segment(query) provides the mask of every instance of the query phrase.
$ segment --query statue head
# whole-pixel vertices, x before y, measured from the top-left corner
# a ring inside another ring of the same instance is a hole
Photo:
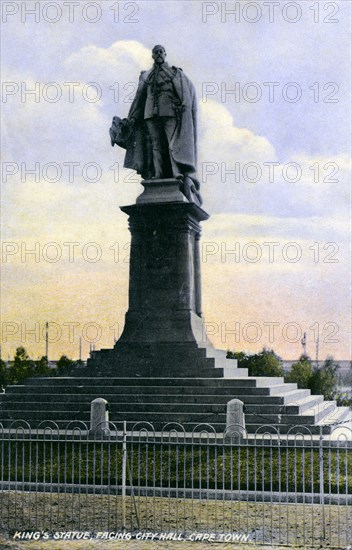
[[[152,59],[153,57],[155,63],[157,64],[161,64],[164,63],[166,56],[166,52],[164,47],[160,45],[155,45],[152,50]]]

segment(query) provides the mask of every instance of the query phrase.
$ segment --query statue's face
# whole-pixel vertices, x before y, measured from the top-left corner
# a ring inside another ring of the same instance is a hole
[[[160,64],[164,63],[166,57],[166,53],[165,49],[161,46],[156,46],[152,51],[152,58],[153,58],[155,63]]]

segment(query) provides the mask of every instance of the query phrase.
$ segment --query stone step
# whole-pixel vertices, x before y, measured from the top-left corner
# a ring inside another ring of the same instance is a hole
[[[178,404],[160,404],[156,403],[150,404],[139,404],[136,411],[136,403],[110,403],[110,420],[115,418],[119,420],[138,420],[145,419],[151,421],[152,418],[161,419],[165,421],[173,421],[177,418],[180,423],[187,421],[199,422],[206,417],[208,422],[226,422],[226,406],[217,404],[204,406],[204,404],[188,404],[185,411],[181,411]],[[24,403],[20,409],[8,407],[7,411],[10,417],[26,419],[28,418],[36,420],[39,418],[43,420],[50,419],[69,420],[73,419],[90,420],[90,407],[79,403],[72,404],[72,409],[68,407],[59,407],[59,403],[52,405],[48,403],[42,403],[39,411],[37,403]],[[256,410],[245,413],[245,417],[248,424],[257,423],[303,425],[313,425],[329,415],[330,421],[324,423],[331,423],[335,420],[331,417],[336,408],[335,402],[329,402],[323,407],[316,406],[310,411],[299,415],[279,414],[272,411],[267,413]]]
[[[152,423],[144,420],[136,421],[127,421],[126,423],[128,431],[134,429],[137,434],[140,429],[148,427],[156,432],[166,429],[173,428],[177,428],[180,433],[191,433],[195,430],[195,441],[198,441],[197,432],[201,429],[209,432],[210,437],[214,437],[214,431],[217,433],[225,433],[225,423],[213,422],[211,425],[207,422],[194,423],[192,422],[182,422],[182,428],[178,421],[167,422],[156,420]],[[251,424],[247,423],[246,428],[248,434],[261,433],[282,434],[286,434],[290,431],[292,434],[297,433],[301,433],[305,435],[319,435],[321,428],[323,436],[330,434],[334,431],[335,426],[330,424],[307,426],[302,425],[298,426],[286,424],[276,425],[265,425],[263,428],[263,423],[257,424],[253,423]],[[38,428],[45,429],[50,429],[49,435],[56,424],[60,430],[71,430],[76,429],[78,434],[85,430],[85,425],[89,430],[89,420],[56,419],[49,421],[43,417],[36,420],[32,419],[30,425],[32,429]],[[16,418],[0,418],[0,427],[3,423],[4,428],[22,426],[27,428],[27,421],[23,421],[23,418],[20,416]],[[111,420],[111,426],[115,425],[118,430],[121,430],[124,422],[122,419],[117,420]]]
[[[50,416],[46,410],[26,410],[26,408],[22,408],[21,410],[12,410],[14,411],[7,410],[5,415],[1,412],[0,418],[24,420],[29,423],[30,426],[34,426],[36,421],[59,421],[57,420],[68,422],[72,420],[82,420],[86,422],[90,420],[90,413],[81,411],[76,408],[68,411],[60,409],[50,411]]]
[[[135,404],[110,404],[110,412],[112,416],[116,415],[129,417],[141,414],[150,415],[157,414],[155,415],[164,414],[165,418],[172,417],[179,412],[180,415],[187,414],[190,421],[192,420],[199,414],[217,415],[219,422],[220,418],[225,424],[226,420],[226,406],[221,404],[217,405],[205,405],[203,404],[187,405],[187,411],[180,411],[180,407],[176,405],[153,403],[155,404],[139,404],[137,412]],[[306,424],[310,425],[316,423],[328,414],[332,413],[336,406],[335,402],[331,402],[324,407],[314,407],[309,413],[303,414],[287,414],[285,410],[283,411],[278,410],[276,411],[269,407],[261,409],[259,408],[245,412],[246,423],[258,422],[258,416],[263,423],[302,424]]]
[[[106,390],[102,391],[91,392],[87,387],[80,390],[78,387],[75,392],[70,392],[64,393],[59,391],[47,393],[41,391],[41,398],[42,402],[60,403],[75,402],[80,402],[89,403],[93,400],[99,397],[103,397],[110,403],[114,402],[119,403],[127,402],[144,403],[207,403],[226,403],[234,398],[232,392],[227,393],[219,392],[206,392],[198,393],[195,388],[193,393],[172,393],[168,392],[158,393],[161,391],[150,392],[154,388],[149,388],[148,392],[129,394],[119,388],[114,392],[108,393]],[[258,397],[241,395],[241,400],[250,407],[256,406],[285,406],[284,397],[270,396],[260,396],[260,403],[258,404]],[[16,403],[19,407],[23,403],[27,403],[38,402],[38,394],[33,392],[17,393],[7,394],[7,400],[4,401],[4,407],[11,403]],[[292,402],[292,406],[299,402],[299,398]],[[310,399],[315,398],[319,396],[310,396]]]
[[[90,386],[106,388],[112,386],[173,386],[189,386],[193,384],[195,386],[206,386],[210,384],[219,387],[226,386],[231,386],[235,387],[239,386],[252,387],[263,387],[283,385],[284,381],[283,377],[251,377],[226,380],[222,379],[201,377],[197,378],[187,377],[178,377],[173,378],[167,377],[163,378],[141,377],[101,377],[97,378],[87,377],[46,377],[30,378],[26,380],[25,386],[45,386],[54,387],[59,385],[64,386],[82,386],[86,385]],[[284,384],[288,386],[297,388],[297,384]]]
[[[226,360],[227,351],[223,350],[214,348],[210,346],[204,346],[206,347],[202,347],[199,349],[205,350],[205,356],[210,358],[214,358],[218,361]],[[237,367],[237,360],[234,360],[234,366]]]
[[[223,372],[223,377],[226,379],[231,379],[239,377],[247,377],[248,375],[248,369],[234,368],[233,368],[231,364],[230,366],[225,366],[221,369]],[[217,369],[219,368],[215,367],[215,371],[219,370]]]
[[[323,401],[317,404],[298,414],[294,415],[296,424],[316,424],[324,418],[329,416],[331,417],[335,411],[337,411],[336,401]],[[285,418],[284,423],[286,423],[289,421]]]
[[[325,416],[321,418],[317,424],[317,426],[324,426],[332,424],[337,424],[347,419],[351,418],[351,414],[352,412],[350,407],[346,407],[340,406],[342,407],[337,407],[333,410],[329,411]],[[352,422],[350,428],[352,434]]]
[[[86,399],[91,401],[98,397],[103,397],[109,401],[113,399],[120,402],[125,400],[127,395],[136,396],[140,399],[148,402],[157,401],[159,397],[164,396],[163,401],[168,400],[172,402],[180,400],[187,402],[201,399],[205,402],[217,401],[226,402],[238,395],[245,404],[258,404],[258,392],[260,392],[260,404],[294,404],[299,400],[310,396],[310,390],[293,390],[277,396],[263,394],[263,388],[240,388],[241,394],[238,393],[238,388],[198,387],[191,387],[185,386],[161,388],[157,386],[137,387],[121,387],[117,386],[107,387],[101,390],[91,386],[77,387],[60,386],[52,388],[44,387],[39,388],[42,400],[61,401]],[[8,386],[4,402],[15,401],[37,401],[38,393],[34,386]],[[257,391],[256,395],[249,395],[247,391]]]
[[[155,431],[160,431],[169,423],[177,425],[181,422],[185,432],[190,432],[201,425],[203,427],[208,425],[210,434],[214,430],[218,432],[224,432],[225,428],[225,415],[216,415],[212,417],[205,415],[190,418],[186,416],[180,417],[180,414],[168,415],[167,420],[163,414],[152,413],[152,417],[143,413],[139,415],[135,413],[132,417],[125,416],[111,417],[110,421],[116,424],[117,428],[121,427],[124,420],[126,420],[128,431],[135,425],[135,429],[145,427],[146,423],[150,423],[153,427]],[[262,421],[258,422],[246,420],[246,428],[248,433],[253,433],[257,431],[261,433],[266,432],[275,434],[278,431],[283,434],[289,431],[315,435],[319,434],[321,429],[323,434],[329,434],[335,429],[335,425],[329,421],[326,417],[315,425],[294,424],[297,417],[290,417],[290,423],[286,424],[282,423],[278,425],[271,425],[267,421],[264,427]],[[89,427],[89,414],[71,410],[70,412],[56,411],[49,420],[44,411],[36,411],[31,413],[31,420],[30,424],[32,428],[38,427],[39,423],[43,426],[50,425],[50,421],[55,423],[62,429],[68,428],[68,422],[70,430],[77,425],[81,430],[84,429],[83,422]],[[352,429],[351,412],[348,407],[339,407],[334,418],[335,423],[344,422],[344,427],[348,420]],[[4,427],[9,426],[14,421],[25,421],[20,411],[15,411],[5,418],[1,414],[0,423],[4,420]]]
[[[8,411],[8,418],[26,420],[30,413],[30,426],[35,422],[48,420],[64,422],[75,421],[80,420],[84,422],[89,422],[90,418],[90,412],[81,411],[76,409],[71,411],[66,411],[58,410],[50,411],[50,418],[48,418],[48,411],[40,410],[29,411],[24,408],[20,411]],[[111,421],[121,421],[126,420],[130,422],[147,421],[153,424],[153,420],[163,424],[164,425],[168,422],[178,422],[182,424],[190,421],[190,416],[188,412],[181,413],[177,412],[169,413],[166,418],[165,412],[133,412],[132,414],[125,411],[120,411],[110,418]],[[192,422],[196,424],[200,422],[219,423],[219,415],[215,413],[202,412],[192,413]],[[222,415],[223,422],[225,423],[226,415]]]
[[[270,412],[270,406],[268,406],[267,410],[254,408],[250,412],[245,414],[246,423],[259,423],[259,422],[271,424],[311,425],[316,424],[324,418],[327,417],[331,417],[335,414],[337,409],[335,401],[325,402],[323,401],[314,405],[302,412],[289,413],[284,406],[279,416],[273,408]]]
[[[307,410],[309,410],[317,404],[324,402],[324,397],[321,395],[310,395],[300,399],[296,399],[289,403],[285,405],[285,409],[286,413],[291,414],[300,414]]]
[[[185,398],[200,395],[223,395],[229,398],[239,390],[243,393],[254,390],[259,390],[262,394],[263,388],[254,388],[218,387],[209,384],[209,386],[168,386],[164,387],[156,386],[113,386],[101,388],[94,385],[86,386],[58,386],[54,387],[44,386],[8,386],[4,399],[18,399],[20,395],[25,399],[38,399],[38,390],[45,400],[49,396],[63,396],[90,395],[98,397],[105,396],[119,396],[138,395],[145,396],[149,395],[153,396],[158,395],[180,396]]]
[[[214,394],[204,395],[190,394],[192,395],[178,394],[137,394],[127,401],[125,393],[115,394],[108,394],[101,392],[94,394],[89,393],[81,394],[76,393],[64,394],[58,392],[53,394],[41,394],[42,407],[46,410],[57,408],[64,408],[71,404],[75,404],[81,411],[83,407],[88,408],[93,400],[99,397],[107,399],[111,412],[117,406],[125,404],[140,408],[141,404],[151,408],[155,405],[161,406],[168,405],[175,405],[179,407],[196,405],[200,405],[206,409],[209,405],[220,405],[225,408],[229,400],[233,398],[232,395]],[[241,396],[243,401],[247,407],[247,412],[263,413],[268,414],[273,413],[298,414],[324,400],[322,396],[310,396],[300,400],[298,399],[288,405],[279,400],[275,397],[262,397],[258,405],[258,398],[252,403],[248,403],[245,398],[246,396]],[[38,404],[38,395],[34,394],[24,394],[19,401],[19,394],[12,395],[2,406],[0,402],[0,410],[18,410],[22,408],[29,410],[33,410],[37,408]]]
[[[323,404],[324,400],[323,396],[310,395],[301,399],[294,399],[291,403],[292,397],[288,404],[284,402],[282,397],[279,401],[273,401],[276,397],[268,396],[270,397],[260,397],[260,399],[255,402],[248,403],[246,399],[247,396],[240,396],[245,406],[245,410],[246,414],[253,414],[278,415],[276,414],[285,415],[302,415],[306,410],[308,415],[309,411],[315,414],[317,404]],[[251,396],[250,399],[254,399]]]
[[[153,395],[165,394],[172,395],[189,396],[200,395],[226,395],[230,399],[236,397],[241,399],[245,399],[249,402],[249,398],[253,397],[252,402],[256,402],[258,396],[263,397],[278,397],[279,400],[284,400],[286,394],[291,397],[292,390],[303,392],[308,392],[302,395],[310,395],[308,390],[296,390],[296,384],[287,384],[267,387],[235,386],[220,387],[209,384],[209,386],[198,387],[192,386],[176,386],[172,387],[168,386],[163,387],[157,386],[114,386],[102,388],[97,390],[97,386],[56,386],[51,387],[30,385],[21,387],[11,386],[7,388],[5,403],[21,395],[37,401],[39,392],[41,396],[58,395],[94,395],[98,397],[103,397],[109,400],[111,396],[125,396],[129,395],[132,399],[136,395],[144,396],[148,394]]]
[[[166,422],[177,421],[182,424],[191,422],[194,423],[202,421],[207,418],[206,422],[221,424],[225,429],[226,419],[226,413],[213,411],[193,412],[186,411],[183,413],[170,411],[166,412],[161,410],[131,412],[127,408],[111,414],[111,421],[117,420],[138,421],[148,421],[152,423],[158,421],[162,421]],[[315,425],[318,421],[327,416],[328,412],[332,412],[327,409],[316,412],[315,416],[309,415],[281,415],[279,423],[278,420],[278,415],[265,415],[258,421],[258,415],[245,413],[246,427],[255,424],[261,425],[265,424],[282,425],[300,425],[311,426]],[[325,422],[324,425],[332,424],[334,422]]]
[[[193,429],[197,424],[208,423],[221,432],[225,430],[226,418],[226,404],[230,399],[239,398],[244,402],[246,409],[245,413],[247,429],[251,433],[264,424],[274,425],[283,433],[293,425],[309,427],[320,423],[327,434],[336,418],[348,418],[348,408],[337,408],[335,402],[324,402],[322,396],[311,396],[309,390],[298,389],[296,383],[284,383],[283,377],[246,377],[246,369],[237,369],[235,361],[227,360],[224,350],[203,349],[204,354],[212,354],[215,362],[220,362],[227,364],[223,368],[213,367],[211,376],[203,377],[180,375],[176,378],[170,377],[128,376],[102,376],[96,377],[79,375],[73,376],[30,378],[22,386],[9,386],[0,399],[0,418],[8,423],[13,419],[28,421],[33,427],[40,422],[54,421],[62,426],[70,421],[90,423],[90,404],[96,397],[104,397],[109,402],[110,420],[120,423],[125,420],[129,423],[148,422],[161,428],[167,422],[184,424],[186,429]]]
[[[121,396],[123,398],[130,395],[132,400],[137,395],[143,396],[150,395],[157,395],[161,394],[178,396],[182,399],[187,396],[218,395],[222,395],[227,396],[229,400],[236,397],[249,403],[251,402],[255,403],[258,399],[263,397],[272,398],[277,397],[278,401],[284,403],[286,392],[290,399],[292,390],[296,384],[292,384],[293,388],[289,388],[285,385],[260,388],[252,387],[226,387],[222,388],[209,386],[210,387],[182,387],[178,386],[165,388],[149,386],[136,387],[130,386],[105,388],[100,390],[93,386],[74,387],[60,386],[51,388],[43,386],[30,386],[24,387],[22,392],[9,387],[4,403],[13,400],[17,400],[17,396],[26,396],[27,399],[38,400],[38,391],[43,398],[52,395],[60,396],[93,395],[96,397],[103,397],[109,401],[113,397]],[[309,390],[295,390],[304,392],[308,391],[309,396]]]
[[[264,426],[263,423],[252,423],[250,424],[246,424],[246,429],[248,434],[261,433],[266,433],[275,435],[278,433],[282,434],[286,434],[290,432],[292,434],[301,434],[306,435],[320,435],[319,426],[315,425],[294,424],[282,424],[276,425],[268,423]],[[327,435],[331,433],[334,429],[333,425],[328,424],[323,426],[322,431],[323,435]]]
[[[340,424],[342,428],[348,427],[352,434],[352,410],[348,407],[337,407],[331,411],[314,424],[310,425],[306,425],[297,423],[290,424],[281,424],[281,425],[273,427],[273,434],[275,427],[282,433],[284,434],[291,430],[293,433],[301,431],[304,435],[306,433],[314,435],[319,435],[321,430],[324,435],[333,433],[334,431],[339,429]],[[262,423],[248,423],[247,421],[246,426],[248,433],[255,433],[256,431],[263,432]],[[344,441],[347,439],[345,434],[342,436]],[[296,415],[292,420],[299,418]]]
[[[297,384],[295,383],[287,383],[280,385],[272,386],[268,388],[262,388],[264,389],[268,391],[269,391],[269,395],[274,396],[283,396],[288,392],[290,392],[297,389]],[[254,388],[254,394],[261,388]],[[250,393],[252,394],[252,390]]]
[[[297,390],[293,390],[283,393],[283,395],[260,395],[260,403],[264,403],[283,404],[287,405],[292,403],[295,404],[295,402],[303,398],[311,396],[310,390],[304,389]],[[249,405],[256,404],[258,403],[258,395],[241,395],[240,397],[243,402]]]
[[[224,374],[225,378],[231,378],[231,373],[235,371],[237,374],[237,376],[248,376],[248,369],[238,368],[238,361],[233,359],[227,359],[227,351],[208,347],[206,347],[206,357],[213,358],[215,359],[215,368],[221,368],[225,369]]]
[[[82,376],[104,376],[104,371],[107,376],[112,376],[116,373],[125,376],[138,375],[152,377],[162,377],[167,372],[175,373],[175,368],[171,370],[166,366],[170,363],[170,359],[172,355],[172,363],[177,366],[177,376],[195,377],[202,376],[218,376],[223,377],[223,373],[219,369],[232,367],[227,376],[237,368],[237,361],[226,359],[226,350],[217,350],[205,342],[203,346],[166,346],[160,345],[157,350],[154,346],[149,349],[122,350],[118,351],[107,350],[96,352],[96,356],[88,361],[88,366],[81,370]],[[248,376],[248,369],[240,369],[237,376]],[[75,368],[70,374],[74,376],[79,375],[79,369]],[[215,373],[209,372],[215,369]]]
[[[153,358],[156,354],[161,357],[169,357],[170,353],[177,357],[187,357],[191,359],[196,358],[210,358],[221,361],[226,359],[227,351],[222,349],[217,349],[212,346],[209,341],[204,341],[206,342],[195,344],[160,344],[152,346],[148,349],[143,346],[133,351],[138,358],[142,353],[148,358]],[[103,359],[109,361],[113,360],[116,356],[115,352],[110,349],[103,349],[96,352]],[[231,360],[235,367],[237,365],[237,360]],[[127,351],[130,355],[131,350]]]
[[[190,403],[184,404],[181,402],[169,403],[171,402],[154,402],[150,403],[146,402],[131,401],[125,402],[121,402],[109,401],[109,410],[111,414],[120,413],[120,411],[124,411],[130,415],[136,412],[140,413],[145,412],[153,412],[169,414],[169,413],[186,412],[190,415],[195,413],[210,412],[218,412],[225,413],[226,409],[226,403]],[[61,401],[49,402],[43,402],[39,405],[41,410],[50,412],[57,410],[64,410],[69,411],[71,408],[79,411],[90,412],[90,401],[80,401],[68,402]],[[7,410],[11,411],[20,410],[28,412],[38,410],[38,402],[31,401],[19,402],[10,401],[7,405]]]
[[[86,394],[74,394],[72,393],[63,395],[59,393],[51,394],[41,394],[41,400],[43,404],[48,403],[56,406],[59,402],[63,407],[69,403],[89,404],[96,398],[102,397],[108,401],[109,405],[125,403],[134,404],[147,404],[152,405],[156,403],[161,404],[165,403],[183,405],[201,404],[204,406],[211,404],[221,404],[225,406],[232,399],[232,395],[201,395],[193,394],[189,395],[181,394],[143,394],[137,395],[130,399],[124,394],[107,394],[103,391],[95,394],[88,393]],[[38,396],[35,394],[25,394],[21,400],[19,400],[19,395],[17,394],[4,403],[3,409],[9,407],[13,409],[27,405],[38,404]]]

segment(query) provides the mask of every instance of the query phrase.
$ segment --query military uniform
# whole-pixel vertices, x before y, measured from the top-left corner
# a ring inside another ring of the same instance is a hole
[[[159,67],[157,64],[150,72],[146,79],[147,91],[146,101],[144,111],[144,119],[149,119],[155,116],[176,117],[175,108],[181,104],[180,100],[177,96],[174,88],[173,81],[176,75],[177,70],[175,67],[171,67],[165,62]]]
[[[176,93],[173,82],[177,72],[176,67],[170,67],[165,61],[161,66],[155,65],[148,75],[145,81],[147,85],[146,99],[144,111],[144,118],[147,124],[148,130],[152,144],[154,169],[156,178],[162,178],[166,175],[176,177],[180,175],[177,165],[173,160],[172,155],[168,154],[171,166],[165,166],[165,155],[163,152],[166,148],[169,153],[169,145],[177,126],[178,114],[181,102]]]
[[[195,173],[196,169],[197,145],[196,118],[197,107],[195,91],[193,85],[180,68],[170,66],[165,62],[161,64],[155,63],[151,69],[141,72],[137,91],[129,111],[128,119],[133,121],[133,137],[130,141],[126,151],[124,167],[135,169],[145,180],[152,177],[165,178],[184,176]]]

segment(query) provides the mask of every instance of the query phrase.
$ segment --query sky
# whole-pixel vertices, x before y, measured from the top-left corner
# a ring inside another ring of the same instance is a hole
[[[165,46],[169,63],[181,68],[195,85],[198,101],[198,172],[205,209],[211,216],[202,226],[202,273],[204,318],[210,339],[217,348],[255,352],[269,346],[285,359],[297,359],[302,351],[301,339],[306,332],[307,352],[314,358],[319,337],[319,360],[331,354],[336,359],[351,359],[351,224],[351,114],[350,99],[351,5],[350,1],[246,2],[159,1],[113,2],[109,0],[92,2],[2,1],[2,43],[2,263],[1,336],[2,358],[7,359],[22,344],[34,359],[45,354],[45,322],[49,323],[49,359],[57,359],[63,354],[77,359],[81,338],[83,359],[88,356],[91,345],[98,349],[112,347],[121,332],[128,303],[128,258],[129,236],[126,217],[118,207],[133,203],[142,189],[139,176],[123,167],[124,150],[111,147],[108,131],[113,115],[126,116],[134,95],[140,71],[152,67],[151,50],[156,43]]]

